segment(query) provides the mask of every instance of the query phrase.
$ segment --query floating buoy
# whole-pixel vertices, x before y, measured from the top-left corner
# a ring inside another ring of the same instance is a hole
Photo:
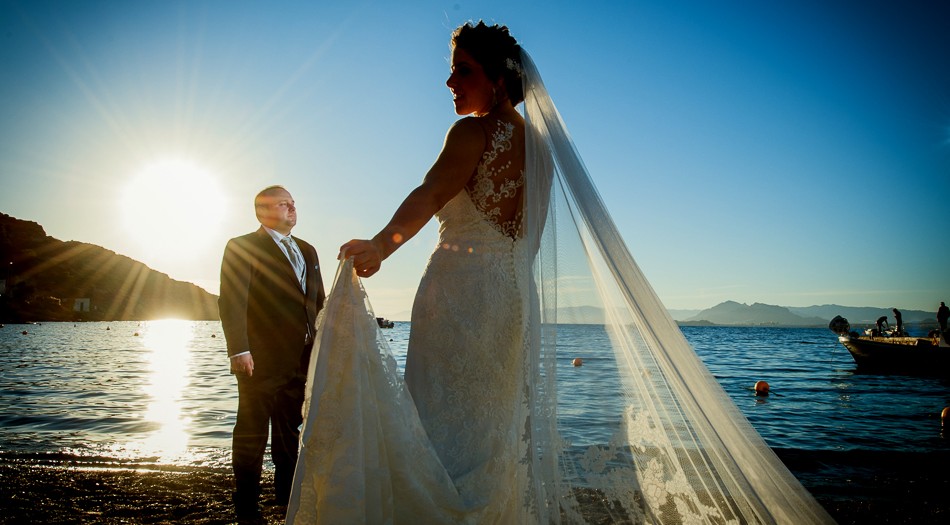
[[[944,407],[941,413],[941,420],[942,426],[947,426],[948,419],[950,419],[950,407]]]
[[[757,396],[765,396],[769,395],[770,388],[769,384],[765,381],[759,381],[755,382],[754,389]]]
[[[139,335],[138,331],[137,333],[136,331],[133,335],[134,337],[138,337]]]
[[[583,365],[583,360],[580,358],[574,358],[572,361],[572,365],[575,367],[579,367]]]
[[[107,331],[111,329],[108,325],[106,328]]]
[[[20,333],[23,335],[28,335],[28,331],[25,331],[25,330]]]
[[[211,334],[211,338],[216,338],[216,335],[215,334]]]

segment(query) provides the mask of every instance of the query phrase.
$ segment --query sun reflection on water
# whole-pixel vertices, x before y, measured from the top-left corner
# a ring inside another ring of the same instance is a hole
[[[141,453],[159,456],[163,459],[179,457],[187,451],[190,418],[182,417],[182,399],[191,377],[191,358],[190,345],[194,337],[194,323],[190,321],[176,320],[149,321],[143,331],[144,351],[148,353],[147,361],[150,374],[143,389],[150,399],[143,419],[158,426],[142,443]]]

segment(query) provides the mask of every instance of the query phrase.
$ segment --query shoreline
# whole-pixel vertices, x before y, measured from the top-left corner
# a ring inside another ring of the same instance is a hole
[[[209,471],[171,471],[68,466],[64,465],[34,465],[14,463],[0,463],[0,483],[4,488],[0,498],[0,523],[38,523],[51,524],[84,523],[184,524],[219,525],[235,523],[231,499],[231,474]],[[262,510],[268,524],[284,523],[285,508],[265,503],[273,498],[273,473],[265,470],[263,479]]]
[[[922,452],[853,450],[843,451],[774,450],[779,457],[805,487],[839,524],[863,525],[868,523],[887,524],[942,524],[950,522],[950,476],[950,451]]]
[[[144,524],[179,523],[210,525],[235,523],[230,501],[231,487],[230,472],[200,470],[174,471],[0,461],[0,523],[140,523]],[[777,451],[784,462],[839,524],[942,524],[950,520],[950,453],[829,452],[797,451]],[[261,503],[268,524],[283,524],[285,508],[266,504],[273,499],[273,471],[265,470]]]

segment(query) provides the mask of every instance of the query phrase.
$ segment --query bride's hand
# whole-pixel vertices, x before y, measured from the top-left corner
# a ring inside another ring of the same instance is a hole
[[[373,242],[369,240],[353,239],[342,245],[338,259],[349,258],[353,259],[354,267],[359,277],[369,277],[375,274],[381,268],[382,256],[380,250]]]

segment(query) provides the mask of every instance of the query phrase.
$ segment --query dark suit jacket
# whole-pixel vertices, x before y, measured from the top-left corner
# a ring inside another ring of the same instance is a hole
[[[290,262],[268,233],[262,227],[255,232],[229,240],[225,250],[221,270],[221,288],[218,302],[221,324],[226,338],[228,357],[250,350],[255,366],[251,381],[280,384],[300,373],[306,376],[317,314],[324,304],[325,294],[317,253],[313,246],[294,236],[307,265],[307,293],[302,292]],[[311,341],[305,341],[309,333]]]

